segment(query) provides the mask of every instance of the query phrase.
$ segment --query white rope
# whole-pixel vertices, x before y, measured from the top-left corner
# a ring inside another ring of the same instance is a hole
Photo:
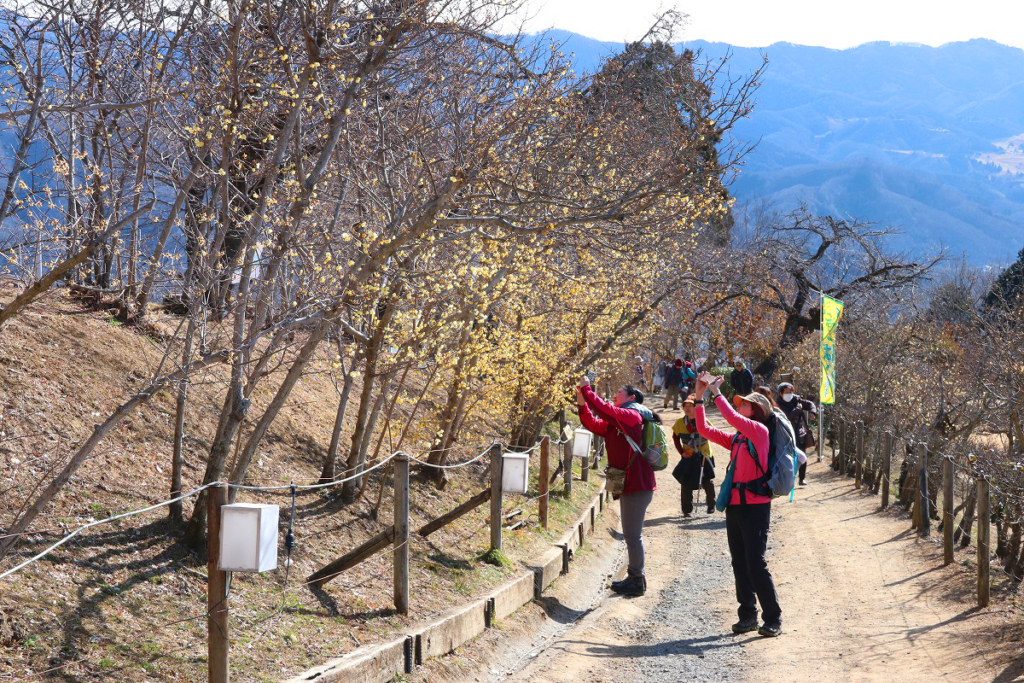
[[[17,566],[0,574],[1,580],[37,561],[64,544],[82,532],[90,528],[147,512],[166,506],[197,494],[208,488],[223,484],[223,482],[215,482],[200,487],[190,492],[169,500],[141,509],[116,515],[103,520],[96,521],[82,526],[36,555]]]
[[[410,459],[426,466],[444,470],[461,468],[478,461],[488,454],[493,446],[493,444],[478,455],[470,460],[463,462],[450,465],[442,465],[430,463],[410,455]]]
[[[295,490],[317,490],[336,486],[361,477],[385,465],[399,455],[404,451],[397,451],[368,468],[350,476],[342,479],[338,479],[323,483],[306,485],[294,485]],[[229,487],[241,490],[254,491],[265,491],[290,490],[293,484],[286,484],[274,486],[252,486],[237,484],[228,484]],[[410,459],[414,459],[412,455],[406,454]]]
[[[0,574],[1,580],[38,561],[87,529],[161,508],[196,495],[209,488],[224,485],[234,489],[257,492],[266,492],[292,489],[293,485],[289,483],[275,486],[253,486],[217,481],[200,487],[174,498],[140,509],[124,513],[83,525],[36,555],[16,566]],[[323,483],[306,485],[294,485],[295,490],[312,491],[337,486],[362,477],[373,471],[382,467],[399,455],[403,455],[425,466],[445,470],[455,469],[468,466],[480,460],[490,452],[493,444],[471,460],[449,465],[441,465],[428,462],[403,451],[397,451],[372,466],[345,478]],[[521,454],[528,454],[540,447],[540,442]]]

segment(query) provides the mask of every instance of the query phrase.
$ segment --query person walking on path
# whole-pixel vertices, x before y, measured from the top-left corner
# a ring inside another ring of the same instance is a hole
[[[813,402],[802,398],[794,393],[795,387],[790,383],[784,382],[778,385],[778,406],[783,411],[793,427],[797,448],[805,452],[814,445],[813,433],[808,424],[806,417],[809,412],[811,421],[817,418],[817,407]],[[798,475],[799,485],[805,485],[806,467],[806,460],[800,465]]]
[[[682,396],[689,396],[693,391],[696,378],[696,370],[689,356],[683,361],[682,372]]]
[[[698,433],[710,441],[730,450],[731,489],[726,510],[726,529],[736,588],[739,621],[732,626],[733,632],[739,634],[757,630],[763,636],[774,637],[780,634],[782,613],[773,580],[765,559],[771,512],[771,498],[761,477],[767,472],[770,441],[767,423],[774,416],[769,399],[758,393],[751,393],[743,397],[736,411],[721,394],[720,387],[724,379],[705,372],[698,377],[696,386],[695,419]],[[703,396],[710,388],[714,403],[728,424],[738,431],[730,433],[709,425],[706,420]],[[760,605],[764,622],[758,629],[758,601]],[[729,482],[728,472],[723,481]]]
[[[642,405],[644,395],[630,384],[620,389],[614,398],[614,404],[606,402],[593,391],[588,378],[583,377],[577,390],[577,401],[580,419],[584,427],[593,433],[604,438],[609,466],[625,470],[625,480],[622,494],[618,496],[622,529],[628,556],[627,576],[623,581],[612,582],[612,590],[623,595],[641,596],[646,592],[645,555],[643,541],[643,527],[647,510],[657,486],[654,471],[643,455],[635,452],[626,439],[626,435],[636,443],[642,443],[643,420],[642,413],[650,419],[657,419],[653,412]]]
[[[734,391],[736,397],[742,397],[751,393],[754,388],[754,378],[751,372],[742,361],[738,360],[734,362],[734,369],[729,378],[730,384]],[[734,398],[734,402],[738,403],[738,399]]]
[[[707,513],[711,515],[715,511],[714,464],[712,452],[708,440],[698,434],[695,419],[695,396],[690,395],[683,402],[684,417],[679,418],[673,425],[673,440],[675,447],[682,459],[673,471],[673,475],[681,484],[681,505],[684,518],[689,518],[694,508],[694,491],[699,489],[704,491],[707,497]]]
[[[683,361],[677,358],[671,367],[667,369],[665,376],[665,391],[662,409],[667,408],[670,400],[672,401],[672,410],[678,410],[679,397],[683,380]]]

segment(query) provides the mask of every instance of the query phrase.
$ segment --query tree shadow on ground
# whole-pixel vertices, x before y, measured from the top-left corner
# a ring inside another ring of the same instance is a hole
[[[94,650],[93,645],[115,640],[103,611],[103,603],[116,598],[122,602],[124,610],[141,619],[146,609],[129,593],[137,584],[162,581],[163,575],[176,573],[182,565],[194,564],[203,559],[181,541],[174,525],[164,519],[136,528],[128,528],[76,538],[65,553],[52,553],[48,559],[53,565],[70,564],[92,570],[102,569],[104,573],[81,581],[76,588],[76,600],[67,604],[60,619],[62,626],[61,661],[68,661],[82,658],[86,651]],[[131,659],[131,664],[153,661],[155,657],[122,649],[120,655]],[[78,681],[81,674],[62,668],[50,677],[70,681]],[[73,549],[103,548],[98,554],[86,557],[73,557]],[[142,552],[166,543],[168,538],[176,539],[151,556]],[[128,575],[120,582],[108,583],[107,579],[122,572]],[[204,617],[204,612],[198,611],[195,615],[181,621]]]
[[[892,582],[883,585],[887,588],[903,584],[931,573],[943,569],[939,565],[931,568]]]
[[[586,616],[592,612],[593,608],[588,608],[581,610],[575,609],[563,604],[559,599],[552,596],[545,596],[535,601],[544,611],[547,616],[553,621],[560,624],[571,624]]]
[[[644,528],[668,525],[674,525],[681,529],[702,530],[716,530],[725,528],[725,519],[723,515],[717,515],[695,516],[687,518],[676,515],[645,520]]]
[[[578,640],[569,642],[586,646],[586,652],[591,656],[619,659],[628,658],[647,658],[677,655],[690,656],[703,656],[707,651],[725,648],[742,647],[745,641],[750,639],[742,639],[730,634],[715,635],[646,644],[617,645]]]
[[[907,529],[902,531],[889,539],[881,542],[872,544],[873,547],[884,545],[898,541],[904,539],[913,534],[916,533],[913,529]]]

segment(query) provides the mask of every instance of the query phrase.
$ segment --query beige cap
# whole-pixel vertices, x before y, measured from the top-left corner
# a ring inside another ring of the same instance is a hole
[[[755,392],[741,398],[745,401],[756,404],[761,408],[766,418],[772,414],[772,405],[768,398],[762,394]]]

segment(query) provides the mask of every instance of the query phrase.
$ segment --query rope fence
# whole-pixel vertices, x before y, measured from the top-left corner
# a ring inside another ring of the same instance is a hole
[[[516,450],[496,440],[472,458],[458,463],[438,463],[398,450],[372,464],[364,463],[343,473],[343,477],[326,482],[303,484],[270,482],[257,485],[218,481],[208,483],[166,500],[81,525],[0,574],[1,582],[43,560],[60,548],[93,529],[154,511],[208,492],[208,566],[206,575],[189,570],[207,581],[209,596],[207,610],[147,626],[146,633],[151,636],[177,625],[206,618],[210,652],[208,663],[212,672],[217,668],[215,650],[220,648],[226,658],[228,636],[225,622],[231,590],[230,572],[218,569],[213,532],[219,537],[221,503],[213,500],[222,496],[223,503],[227,503],[227,491],[232,489],[252,493],[291,493],[293,513],[287,524],[285,575],[277,608],[255,619],[235,618],[246,632],[270,625],[288,609],[288,596],[303,588],[315,589],[388,549],[393,558],[378,570],[363,574],[356,584],[346,586],[347,591],[357,590],[393,576],[396,612],[408,613],[410,546],[415,541],[426,537],[409,529],[408,495],[409,491],[409,464],[413,462],[430,469],[450,471],[471,466],[490,456],[490,487],[454,510],[428,523],[430,534],[472,511],[488,500],[492,501],[491,514],[479,525],[455,538],[458,548],[490,526],[489,553],[502,550],[502,529],[508,516],[503,508],[502,469],[505,455],[530,456],[538,451],[543,456],[537,479],[538,495],[525,495],[514,504],[516,508],[537,504],[537,520],[547,527],[547,506],[550,495],[547,473],[551,447],[562,448],[566,458],[558,458],[559,470],[567,468],[565,493],[570,494],[573,469],[571,439],[562,430],[557,440],[546,436],[526,450]],[[304,580],[290,582],[291,566],[292,528],[295,524],[294,499],[298,492],[321,491],[360,479],[390,464],[395,492],[395,523],[376,536]],[[29,680],[63,671],[75,665],[90,662],[87,656],[12,680]],[[584,478],[598,460],[588,455],[581,469]],[[177,650],[165,651],[152,659],[170,656]],[[44,532],[25,531],[20,536],[37,535]],[[404,494],[404,509],[398,504]],[[520,520],[512,528],[523,526]],[[340,561],[338,568],[329,569]],[[522,519],[535,517],[532,513]]]
[[[867,428],[864,423],[839,417],[832,420],[827,433],[832,452],[831,468],[840,474],[854,479],[854,487],[868,494],[881,496],[881,510],[896,504],[910,513],[912,529],[924,538],[931,537],[933,521],[942,537],[944,565],[953,564],[957,550],[977,545],[977,605],[989,605],[991,589],[991,564],[994,555],[998,570],[1019,583],[1024,577],[1024,494],[1019,490],[1024,481],[1021,464],[1008,456],[987,452],[971,443],[951,442],[925,430],[906,436]],[[998,533],[994,548],[990,539],[993,525]]]

